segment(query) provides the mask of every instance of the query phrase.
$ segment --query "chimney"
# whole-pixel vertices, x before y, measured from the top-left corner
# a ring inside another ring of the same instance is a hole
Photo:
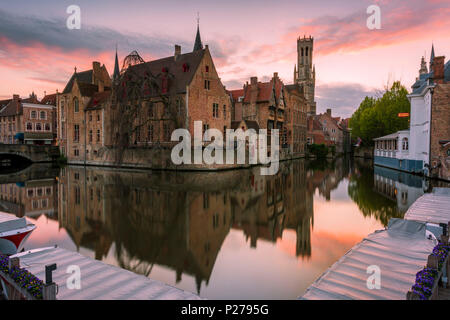
[[[250,81],[252,85],[256,85],[258,82],[258,78],[256,77],[251,77],[250,80],[252,81]]]
[[[179,55],[181,55],[181,46],[179,45],[175,45],[174,60],[176,61]]]
[[[20,98],[18,94],[14,94],[13,97],[13,101],[17,102],[17,100],[18,102]]]
[[[93,64],[93,68],[94,74],[98,72],[100,72],[100,62],[94,61],[93,60],[92,66]]]
[[[438,83],[443,83],[444,75],[444,64],[445,56],[439,56],[434,58],[432,66],[433,74],[434,72],[433,79]]]
[[[330,108],[326,110],[326,112],[331,118],[332,114],[332,111]]]
[[[278,73],[276,72],[274,72],[273,76],[276,80],[278,77]]]

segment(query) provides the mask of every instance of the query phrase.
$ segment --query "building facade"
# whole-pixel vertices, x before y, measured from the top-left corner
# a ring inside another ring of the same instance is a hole
[[[7,144],[26,144],[49,145],[55,143],[55,138],[56,126],[55,122],[56,118],[56,108],[49,96],[44,97],[43,102],[40,102],[34,93],[28,99],[22,99],[17,95],[13,95],[12,99],[3,102],[0,111],[0,142]]]
[[[374,156],[375,164],[405,171],[419,173],[448,180],[448,169],[450,165],[450,155],[443,153],[444,146],[450,139],[450,61],[445,62],[445,56],[435,57],[433,46],[430,61],[430,71],[428,72],[423,56],[418,77],[412,87],[412,91],[408,96],[411,105],[410,124],[411,129],[375,139],[375,152]]]
[[[99,62],[93,62],[93,67],[89,70],[81,72],[77,72],[76,67],[74,72],[62,93],[57,93],[57,104],[58,126],[57,135],[61,153],[67,158],[69,162],[78,163],[85,163],[89,152],[87,147],[88,135],[88,130],[92,130],[92,126],[88,129],[88,118],[90,113],[86,111],[89,104],[94,104],[94,95],[98,93],[110,90],[111,86],[111,80],[104,64],[101,67]],[[103,118],[98,122],[103,123]],[[103,129],[101,132],[103,136]]]

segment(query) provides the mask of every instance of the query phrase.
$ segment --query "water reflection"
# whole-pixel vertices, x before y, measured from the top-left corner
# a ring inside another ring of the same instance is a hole
[[[429,187],[419,178],[386,169],[374,168],[370,164],[341,158],[335,161],[310,162],[304,161],[283,162],[276,176],[259,176],[259,168],[213,173],[173,172],[149,172],[77,167],[66,167],[57,174],[50,168],[36,167],[14,177],[9,174],[0,177],[10,180],[0,186],[0,210],[30,217],[39,226],[27,243],[27,248],[56,244],[92,257],[200,294],[208,298],[294,298],[302,293],[313,280],[367,233],[386,225],[391,217],[402,217],[408,206]]]

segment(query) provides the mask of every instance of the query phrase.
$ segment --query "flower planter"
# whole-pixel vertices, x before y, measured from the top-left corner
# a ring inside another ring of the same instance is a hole
[[[43,291],[44,283],[25,269],[19,267],[19,258],[10,258],[4,255],[0,255],[0,279],[5,285],[8,291],[7,293],[8,299],[17,300],[41,300],[43,297]]]
[[[416,282],[407,294],[407,300],[434,300],[438,299],[439,293],[439,284],[445,272],[446,272],[447,281],[446,285],[449,285],[450,263],[450,247],[448,243],[448,237],[442,237],[440,243],[433,249],[433,253],[429,255],[426,268],[418,272],[416,276]]]

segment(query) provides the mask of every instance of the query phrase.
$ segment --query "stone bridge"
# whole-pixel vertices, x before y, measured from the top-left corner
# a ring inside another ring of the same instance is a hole
[[[0,144],[0,161],[6,160],[17,161],[23,160],[35,163],[44,162],[51,162],[58,158],[60,154],[58,146],[42,145],[43,146],[38,145],[16,144]]]

